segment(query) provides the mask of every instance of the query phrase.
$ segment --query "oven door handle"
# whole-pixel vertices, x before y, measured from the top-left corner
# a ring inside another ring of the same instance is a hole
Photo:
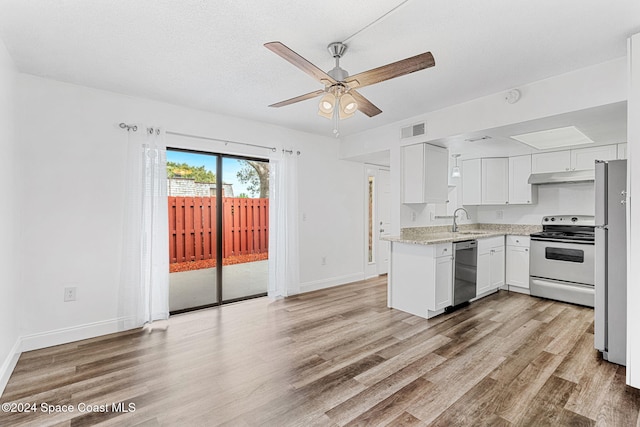
[[[530,239],[531,241],[548,242],[560,243],[569,244],[590,245],[594,245],[594,241],[581,241],[569,240],[557,239],[545,238],[531,237]]]

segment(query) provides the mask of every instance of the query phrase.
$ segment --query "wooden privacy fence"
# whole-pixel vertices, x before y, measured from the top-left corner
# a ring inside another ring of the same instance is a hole
[[[216,258],[216,197],[168,197],[169,225],[170,263],[176,263],[190,261],[196,261]],[[232,256],[264,253],[268,252],[268,219],[269,199],[231,198],[224,197],[223,202],[223,259]]]

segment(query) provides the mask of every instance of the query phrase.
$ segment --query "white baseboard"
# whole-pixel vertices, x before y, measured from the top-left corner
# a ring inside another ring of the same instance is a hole
[[[111,319],[109,320],[101,321],[39,333],[28,335],[21,337],[22,344],[20,350],[24,352],[67,343],[95,337],[121,331],[123,322],[123,319]]]
[[[530,290],[527,288],[523,288],[512,285],[509,285],[508,288],[509,291],[523,294],[530,295]]]
[[[21,353],[21,345],[22,339],[18,337],[14,345],[10,351],[7,355],[4,361],[0,367],[0,397],[2,394],[16,365]]]
[[[333,277],[332,278],[315,281],[302,283],[300,285],[300,292],[303,293],[323,289],[341,285],[362,280],[364,280],[364,272],[357,273],[343,276]]]

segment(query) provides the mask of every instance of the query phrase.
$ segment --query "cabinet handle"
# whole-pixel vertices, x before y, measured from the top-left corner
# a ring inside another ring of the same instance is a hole
[[[443,251],[446,252],[448,251],[448,248],[444,248]]]
[[[528,252],[530,250],[527,248],[525,248],[525,252]]]

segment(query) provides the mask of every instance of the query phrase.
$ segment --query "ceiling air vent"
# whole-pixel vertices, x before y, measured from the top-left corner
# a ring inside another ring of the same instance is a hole
[[[426,133],[426,122],[420,122],[422,123],[415,124],[401,129],[401,137],[402,139],[425,135]]]

